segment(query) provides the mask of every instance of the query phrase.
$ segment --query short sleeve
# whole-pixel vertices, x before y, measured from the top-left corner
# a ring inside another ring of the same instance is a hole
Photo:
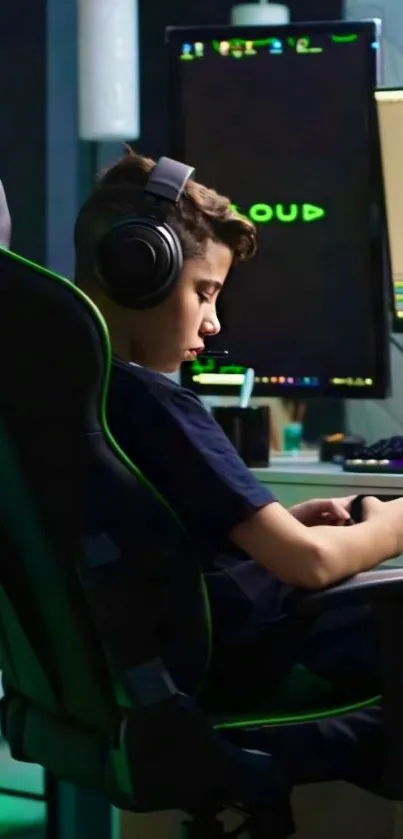
[[[190,535],[217,549],[227,538],[232,529],[262,507],[275,500],[269,490],[261,485],[246,466],[220,427],[194,394],[182,388],[160,386],[140,393],[131,402],[130,409],[120,413],[119,422],[113,423],[113,408],[111,412],[111,430],[124,450],[178,513]]]

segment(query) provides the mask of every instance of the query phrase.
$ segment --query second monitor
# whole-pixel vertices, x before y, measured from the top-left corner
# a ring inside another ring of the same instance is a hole
[[[378,129],[374,92],[377,78],[377,30],[374,22],[312,24],[242,30],[227,27],[170,30],[169,41],[173,75],[174,154],[195,166],[198,179],[230,196],[238,211],[253,220],[258,228],[259,250],[253,262],[236,270],[224,289],[220,303],[225,323],[222,337],[216,340],[231,351],[231,362],[224,365],[201,359],[183,370],[183,382],[202,393],[234,393],[247,365],[255,368],[258,395],[284,395],[291,393],[358,397],[384,397],[388,387],[388,364],[384,236],[385,220]]]
[[[384,89],[376,92],[376,98],[379,117],[382,153],[383,171],[385,186],[387,210],[387,221],[391,269],[391,284],[393,328],[396,332],[403,333],[403,89]]]

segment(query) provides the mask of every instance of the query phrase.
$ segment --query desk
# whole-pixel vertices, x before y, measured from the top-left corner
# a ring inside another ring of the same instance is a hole
[[[302,455],[292,456],[273,456],[270,467],[253,469],[253,473],[260,482],[267,485],[279,501],[287,507],[305,500],[316,497],[328,497],[363,494],[381,496],[394,496],[403,495],[403,474],[398,475],[369,473],[345,473],[340,466],[329,464],[320,463],[314,455]]]

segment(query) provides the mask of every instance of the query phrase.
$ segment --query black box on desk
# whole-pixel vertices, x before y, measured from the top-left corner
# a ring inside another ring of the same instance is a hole
[[[270,456],[270,410],[268,406],[261,406],[242,408],[236,406],[232,407],[218,407],[213,409],[213,415],[248,467],[268,467]]]

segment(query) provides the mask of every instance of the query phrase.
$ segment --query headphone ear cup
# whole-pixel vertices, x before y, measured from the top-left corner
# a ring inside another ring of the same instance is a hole
[[[180,275],[183,265],[182,247],[176,234],[167,224],[162,224],[146,219],[132,219],[115,226],[104,235],[98,245],[96,257],[96,270],[99,282],[109,298],[119,305],[133,309],[147,309],[158,305],[168,296]]]

